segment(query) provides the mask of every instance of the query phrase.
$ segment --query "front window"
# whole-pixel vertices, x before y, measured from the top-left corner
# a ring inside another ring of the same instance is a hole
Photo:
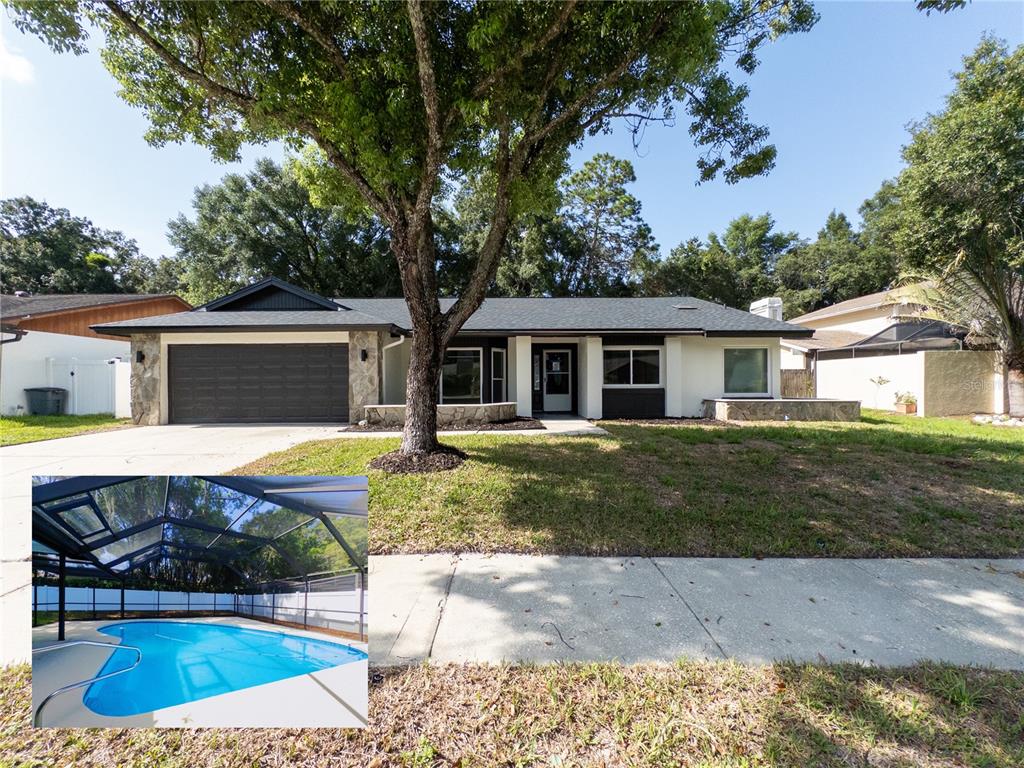
[[[627,387],[660,386],[661,352],[659,348],[640,348],[636,349],[604,349],[604,385],[610,387]]]
[[[725,395],[760,395],[765,396],[769,395],[768,372],[768,350],[765,348],[725,349],[724,363]]]
[[[505,381],[506,377],[505,368],[505,363],[506,353],[504,349],[496,348],[491,350],[491,368],[492,402],[504,402],[506,398],[506,386]]]
[[[481,403],[482,367],[482,349],[451,349],[446,351],[442,367],[441,382],[441,403],[446,404]]]

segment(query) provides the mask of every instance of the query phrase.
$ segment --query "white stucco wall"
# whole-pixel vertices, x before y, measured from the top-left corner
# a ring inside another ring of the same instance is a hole
[[[769,389],[772,397],[781,397],[779,338],[708,338],[701,336],[678,336],[665,339],[668,346],[679,344],[680,356],[666,355],[672,361],[666,360],[666,413],[683,417],[700,417],[703,412],[703,403],[705,399],[722,397],[724,393],[724,349],[729,348],[766,348],[769,353],[768,361]]]
[[[979,412],[992,412],[996,407],[994,395],[998,388],[998,365],[995,353],[978,351],[930,350],[912,354],[879,356],[832,360],[817,360],[817,384],[819,397],[861,400],[863,407],[894,411],[896,392],[912,392],[917,398],[917,412],[919,416],[963,415]],[[869,380],[880,376],[890,381],[879,387]]]
[[[403,338],[400,344],[383,349],[383,383],[382,400],[383,404],[406,404],[406,383],[411,347],[409,338]]]
[[[591,419],[600,419],[603,415],[603,348],[602,339],[596,335],[579,339],[580,359],[579,364],[580,386],[580,416]]]
[[[781,369],[786,370],[804,370],[807,366],[807,358],[805,354],[796,350],[781,346],[780,351]]]
[[[277,332],[266,331],[262,332],[208,332],[166,333],[160,335],[160,424],[168,424],[169,414],[168,387],[168,346],[176,344],[252,344],[311,343],[349,343],[349,333],[345,331],[293,331]]]
[[[30,331],[19,341],[0,345],[0,412],[7,414],[26,413],[27,403],[23,389],[28,387],[55,386],[68,388],[68,382],[63,379],[60,370],[48,370],[47,359],[63,364],[75,359],[84,363],[101,364],[110,359],[120,357],[127,360],[130,353],[130,344],[126,341],[93,338],[35,331]],[[106,376],[81,376],[79,386],[90,387],[95,380],[99,386],[109,387],[111,373]],[[89,413],[88,403],[92,400],[87,391],[79,391],[79,399],[84,407],[78,413]]]
[[[514,347],[514,354],[510,354],[511,361],[509,369],[515,375],[510,375],[509,380],[515,383],[514,390],[517,407],[517,415],[521,417],[532,417],[532,336],[516,336],[511,339],[509,346],[510,353]],[[508,395],[512,398],[512,390]],[[511,362],[514,361],[514,368]]]
[[[918,399],[918,410],[923,416],[924,402],[924,356],[920,354],[877,356],[817,361],[817,393],[819,397],[826,398],[860,400],[863,407],[894,411],[896,392],[912,392]],[[881,378],[887,379],[888,383],[878,386],[870,380]]]

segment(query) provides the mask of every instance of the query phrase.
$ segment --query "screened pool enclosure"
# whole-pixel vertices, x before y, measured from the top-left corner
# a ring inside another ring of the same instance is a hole
[[[64,623],[70,618],[114,618],[212,614],[240,615],[278,623],[366,637],[367,485],[366,477],[236,477],[190,476],[96,477],[33,477],[33,624],[42,623],[48,614],[56,614],[59,640],[64,640]]]

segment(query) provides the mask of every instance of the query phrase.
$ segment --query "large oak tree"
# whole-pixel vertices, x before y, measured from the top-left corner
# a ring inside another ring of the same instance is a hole
[[[84,51],[89,24],[99,27],[105,38],[103,61],[121,85],[121,97],[147,111],[151,143],[191,140],[210,147],[220,158],[234,158],[243,143],[284,140],[297,147],[311,142],[321,163],[310,179],[324,195],[357,198],[388,228],[413,326],[403,453],[431,452],[437,448],[435,405],[443,350],[482,301],[498,267],[510,221],[531,200],[531,183],[562,165],[567,148],[621,116],[637,128],[650,119],[665,118],[679,102],[690,115],[690,135],[704,151],[697,164],[703,181],[722,174],[728,182],[767,172],[776,158],[765,128],[752,124],[744,114],[746,87],[732,83],[727,71],[753,72],[760,47],[783,34],[809,29],[816,17],[806,0],[562,3],[390,2],[164,2],[116,0],[50,3],[9,0],[20,28],[37,34],[58,51]],[[495,175],[495,193],[489,228],[457,301],[445,312],[439,307],[434,215],[434,200],[448,193],[450,183],[485,168]]]

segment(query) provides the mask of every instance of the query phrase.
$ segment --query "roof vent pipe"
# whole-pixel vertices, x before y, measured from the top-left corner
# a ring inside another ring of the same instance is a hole
[[[749,313],[759,316],[778,321],[783,321],[783,303],[781,298],[777,297],[767,297],[754,302],[750,306]]]

